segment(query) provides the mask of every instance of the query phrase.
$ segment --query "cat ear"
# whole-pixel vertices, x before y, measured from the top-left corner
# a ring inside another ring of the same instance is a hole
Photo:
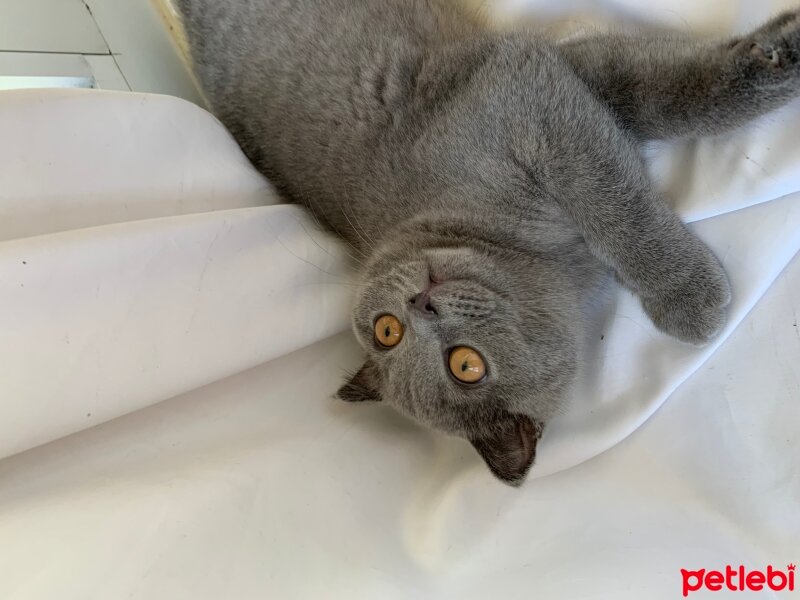
[[[497,429],[488,436],[469,440],[482,457],[493,474],[505,483],[516,487],[522,483],[535,458],[537,444],[542,434],[544,427],[542,423],[524,415],[509,415],[509,418],[499,423]]]
[[[381,397],[379,391],[379,377],[378,370],[372,362],[367,360],[364,364],[337,392],[337,397],[344,401],[350,402],[373,401],[381,401]]]

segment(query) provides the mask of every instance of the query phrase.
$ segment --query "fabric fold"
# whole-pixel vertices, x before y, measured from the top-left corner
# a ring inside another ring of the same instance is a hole
[[[16,600],[63,598],[153,600],[282,597],[465,598],[510,597],[655,599],[680,597],[682,569],[781,568],[797,561],[800,440],[800,335],[797,322],[800,282],[800,103],[794,103],[737,132],[711,139],[655,144],[648,150],[652,173],[670,201],[720,257],[731,277],[734,296],[727,330],[706,349],[687,347],[655,331],[633,296],[621,290],[600,307],[572,404],[546,431],[530,481],[517,490],[494,481],[469,443],[419,427],[380,402],[352,405],[330,400],[344,370],[360,364],[361,350],[347,330],[353,281],[346,248],[316,228],[306,212],[279,201],[214,117],[184,102],[154,95],[29,91],[0,94],[0,456],[0,491],[0,597]],[[590,18],[693,28],[697,33],[746,31],[795,0],[633,1],[497,0],[495,12],[546,18]]]
[[[342,246],[314,228],[299,207],[279,205],[137,221],[0,243],[0,378],[1,384],[0,457],[15,453],[220,379],[347,329],[351,284]]]

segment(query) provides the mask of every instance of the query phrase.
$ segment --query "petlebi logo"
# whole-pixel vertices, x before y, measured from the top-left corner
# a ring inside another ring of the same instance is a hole
[[[711,591],[759,591],[763,590],[782,591],[795,591],[795,564],[788,564],[785,570],[770,565],[764,570],[748,570],[742,565],[735,567],[727,565],[724,571],[700,569],[692,571],[681,568],[683,597],[687,597],[690,593],[705,589]]]

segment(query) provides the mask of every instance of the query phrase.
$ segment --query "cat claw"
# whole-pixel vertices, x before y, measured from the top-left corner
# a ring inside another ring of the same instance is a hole
[[[754,32],[751,37],[750,52],[751,56],[775,69],[783,68],[797,63],[800,58],[800,11],[795,10],[783,13]]]
[[[757,58],[770,63],[774,67],[778,67],[780,64],[780,53],[778,49],[771,49],[767,50],[758,44],[754,43],[751,48],[751,53]]]

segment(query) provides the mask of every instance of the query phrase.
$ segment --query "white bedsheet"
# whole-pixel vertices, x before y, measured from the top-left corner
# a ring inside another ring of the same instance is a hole
[[[669,197],[726,264],[735,291],[728,330],[712,346],[698,351],[658,334],[629,293],[619,292],[598,321],[594,356],[582,375],[571,409],[547,430],[531,480],[519,491],[495,482],[467,443],[420,429],[383,406],[344,406],[331,399],[345,369],[357,366],[360,354],[347,329],[351,274],[342,246],[319,231],[301,209],[283,204],[246,161],[225,131],[208,113],[177,99],[150,95],[52,91],[0,93],[0,458],[0,529],[0,598],[159,598],[353,597],[676,598],[681,594],[681,569],[780,566],[800,561],[800,339],[797,316],[800,291],[800,100],[734,134],[710,140],[652,146],[652,170]],[[711,32],[746,30],[788,2],[756,3],[721,0],[699,3],[662,0],[653,5],[607,0],[587,16],[584,2],[497,2],[498,17],[524,13],[675,25]]]

